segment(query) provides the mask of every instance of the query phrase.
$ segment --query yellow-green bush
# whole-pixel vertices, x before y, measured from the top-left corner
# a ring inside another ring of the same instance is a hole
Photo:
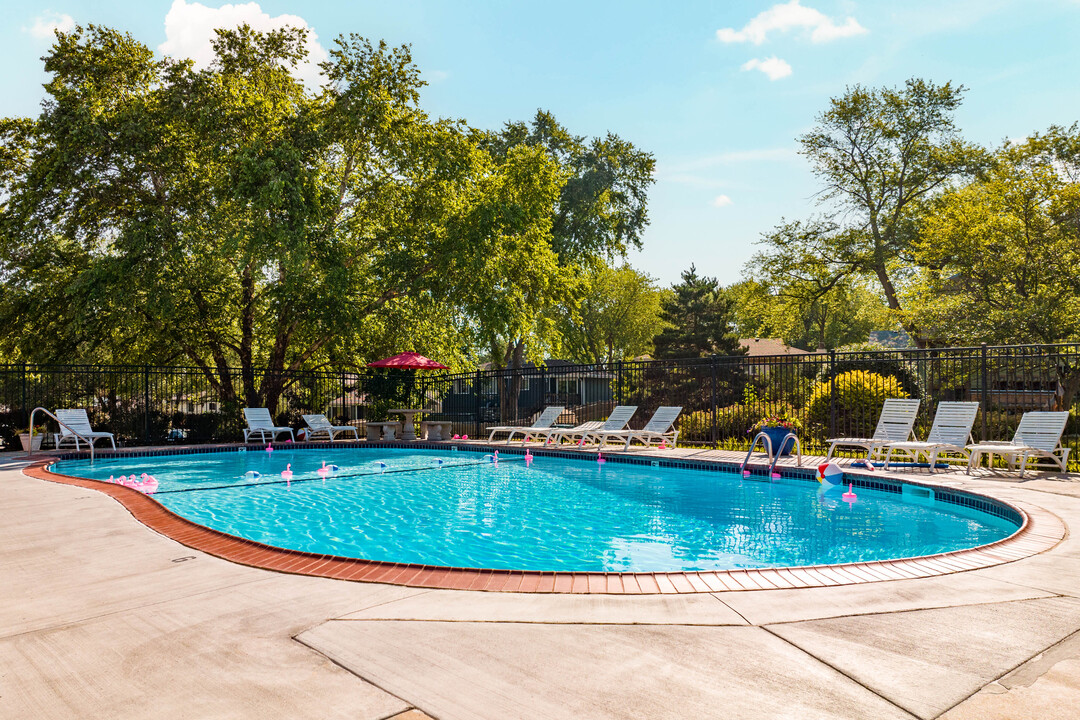
[[[910,397],[895,377],[861,370],[853,370],[837,375],[835,381],[836,396],[835,403],[837,434],[866,436],[873,433],[885,399]],[[822,436],[829,434],[830,420],[830,398],[831,384],[827,379],[815,384],[806,407],[806,415],[811,433]]]

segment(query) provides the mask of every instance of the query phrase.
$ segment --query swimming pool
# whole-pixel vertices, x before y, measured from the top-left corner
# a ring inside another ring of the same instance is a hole
[[[225,533],[292,550],[393,563],[534,571],[617,572],[695,571],[833,564],[913,557],[973,547],[1003,539],[1018,530],[1014,520],[916,494],[858,488],[856,502],[843,502],[840,488],[823,493],[816,482],[743,478],[735,473],[540,456],[528,464],[522,456],[504,456],[497,465],[478,452],[379,448],[337,448],[231,452],[59,461],[54,471],[102,481],[112,476],[150,473],[160,482],[154,498],[171,511],[194,522]],[[291,481],[280,474],[291,465]],[[337,469],[319,472],[324,463]]]

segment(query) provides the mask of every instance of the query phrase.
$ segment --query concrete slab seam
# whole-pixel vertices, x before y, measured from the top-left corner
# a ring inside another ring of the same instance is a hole
[[[831,669],[860,687],[891,705],[915,720],[921,720],[918,716],[891,699],[877,691],[868,687],[844,671],[797,644],[771,631],[769,626],[757,626],[769,634]]]
[[[417,709],[433,718],[433,720],[438,720],[437,717],[394,692],[387,689],[379,684],[368,679],[314,647],[307,643],[297,635],[291,636],[291,639],[308,650],[323,658],[334,665],[360,680],[399,700],[407,705],[409,709]],[[396,712],[394,715],[387,716],[387,720],[403,713]]]

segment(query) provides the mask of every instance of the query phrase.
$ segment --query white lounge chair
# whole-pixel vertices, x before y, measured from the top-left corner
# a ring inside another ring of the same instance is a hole
[[[102,431],[96,432],[92,430],[86,410],[78,407],[78,409],[58,409],[55,414],[62,424],[60,426],[60,433],[53,433],[55,447],[59,449],[62,443],[71,440],[75,442],[76,450],[81,449],[80,442],[80,436],[86,439],[92,446],[97,438],[108,438],[114,450],[116,448],[115,439],[112,433]]]
[[[595,421],[584,423],[574,428],[552,429],[543,433],[536,434],[536,440],[542,437],[546,445],[549,440],[557,444],[565,440],[579,440],[579,445],[583,445],[587,436],[599,431],[615,431],[624,430],[637,410],[637,406],[616,406],[605,421]]]
[[[944,401],[938,404],[932,426],[925,441],[907,441],[890,443],[886,446],[885,469],[888,469],[894,452],[901,452],[901,458],[917,463],[921,454],[925,455],[929,463],[930,472],[934,472],[939,456],[950,453],[962,455],[965,461],[971,457],[965,446],[974,442],[971,431],[979,410],[979,403],[963,401],[958,402]]]
[[[870,458],[890,443],[903,442],[910,440],[914,437],[913,428],[921,401],[917,399],[906,399],[890,398],[885,400],[874,434],[871,438],[860,438],[848,437],[828,439],[829,447],[826,458],[826,463],[830,461],[837,446],[859,447],[867,451],[866,460],[869,462]]]
[[[506,441],[508,444],[516,433],[531,434],[537,431],[549,429],[564,411],[564,407],[560,406],[550,406],[545,409],[531,426],[497,426],[488,428],[490,432],[488,442],[491,443],[496,433],[509,433]]]
[[[590,421],[580,424],[572,428],[550,428],[536,432],[532,436],[525,435],[521,444],[525,443],[525,438],[530,438],[541,442],[545,445],[553,443],[557,445],[566,437],[574,437],[601,429],[604,425],[604,421]]]
[[[973,466],[978,466],[983,454],[988,455],[991,466],[995,455],[1003,456],[1008,462],[1010,469],[1014,469],[1018,457],[1021,477],[1023,477],[1028,460],[1049,460],[1065,473],[1070,449],[1061,446],[1061,439],[1070,414],[1066,411],[1034,411],[1024,413],[1011,442],[992,442],[967,445],[970,456],[967,469],[968,475]]]
[[[674,446],[680,431],[673,429],[673,424],[681,413],[682,406],[661,406],[654,413],[652,417],[642,430],[601,430],[592,432],[583,441],[588,442],[593,439],[602,447],[610,439],[621,440],[625,439],[624,450],[628,450],[632,441],[636,439],[644,444],[646,448],[650,447],[652,440],[667,442]]]
[[[260,440],[265,442],[268,434],[271,441],[275,440],[277,435],[281,433],[288,433],[291,439],[295,439],[291,427],[284,427],[274,426],[268,408],[245,408],[244,413],[248,427],[243,432],[245,442],[256,434],[260,435]]]
[[[310,441],[315,435],[326,434],[329,441],[333,441],[337,433],[341,433],[352,432],[356,440],[360,440],[359,435],[356,427],[350,425],[336,426],[332,425],[326,416],[322,414],[306,414],[302,416],[305,423],[308,427],[307,439]]]

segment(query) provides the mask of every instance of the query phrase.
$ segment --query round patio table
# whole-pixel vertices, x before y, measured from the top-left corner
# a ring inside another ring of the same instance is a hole
[[[415,415],[421,413],[422,409],[390,409],[388,412],[392,414],[399,414],[403,416],[404,420],[401,438],[404,440],[416,440],[414,420]]]

